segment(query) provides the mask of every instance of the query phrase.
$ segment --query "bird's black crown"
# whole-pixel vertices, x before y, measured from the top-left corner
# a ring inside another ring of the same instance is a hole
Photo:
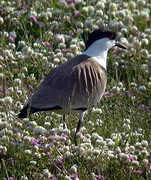
[[[89,36],[88,40],[87,41],[85,50],[89,48],[88,47],[96,41],[103,38],[107,38],[106,37],[110,39],[111,40],[115,40],[116,38],[115,32],[114,32],[110,30],[105,30],[97,29],[99,30],[94,30]]]

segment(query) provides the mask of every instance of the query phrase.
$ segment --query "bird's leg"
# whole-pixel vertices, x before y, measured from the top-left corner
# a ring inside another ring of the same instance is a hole
[[[65,124],[65,115],[63,115],[63,128],[64,130],[66,125]]]
[[[77,145],[77,137],[76,136],[79,131],[80,130],[82,121],[84,116],[84,112],[82,112],[84,111],[80,112],[79,119],[77,127],[74,138],[75,144],[76,147]]]

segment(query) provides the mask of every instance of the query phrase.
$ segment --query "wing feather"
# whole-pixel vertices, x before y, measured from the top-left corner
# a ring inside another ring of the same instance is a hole
[[[64,108],[73,108],[71,109],[80,108],[85,108],[93,105],[99,101],[103,94],[105,89],[107,79],[106,72],[95,60],[85,55],[81,55],[64,64],[59,66],[50,72],[47,76],[44,81],[27,104],[31,104],[33,106],[31,107],[40,108],[49,108],[57,106]]]

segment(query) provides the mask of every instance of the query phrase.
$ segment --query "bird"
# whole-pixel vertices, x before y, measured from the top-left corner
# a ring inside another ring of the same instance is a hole
[[[123,44],[119,43],[116,39],[116,34],[114,31],[106,29],[106,30],[98,29],[91,32],[86,43],[84,51],[81,54],[51,70],[39,87],[25,105],[18,115],[18,118],[28,118],[31,114],[42,111],[49,111],[57,113],[63,115],[63,119],[65,120],[65,116],[69,114],[78,114],[79,119],[74,137],[74,142],[77,146],[77,134],[80,130],[81,124],[83,120],[85,113],[89,107],[96,105],[100,100],[105,92],[107,81],[107,57],[108,51],[116,46],[125,50],[127,49]]]

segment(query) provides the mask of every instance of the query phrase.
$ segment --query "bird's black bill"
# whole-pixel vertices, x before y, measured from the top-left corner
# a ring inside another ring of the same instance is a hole
[[[127,47],[122,44],[117,43],[114,45],[123,49],[127,50]]]

